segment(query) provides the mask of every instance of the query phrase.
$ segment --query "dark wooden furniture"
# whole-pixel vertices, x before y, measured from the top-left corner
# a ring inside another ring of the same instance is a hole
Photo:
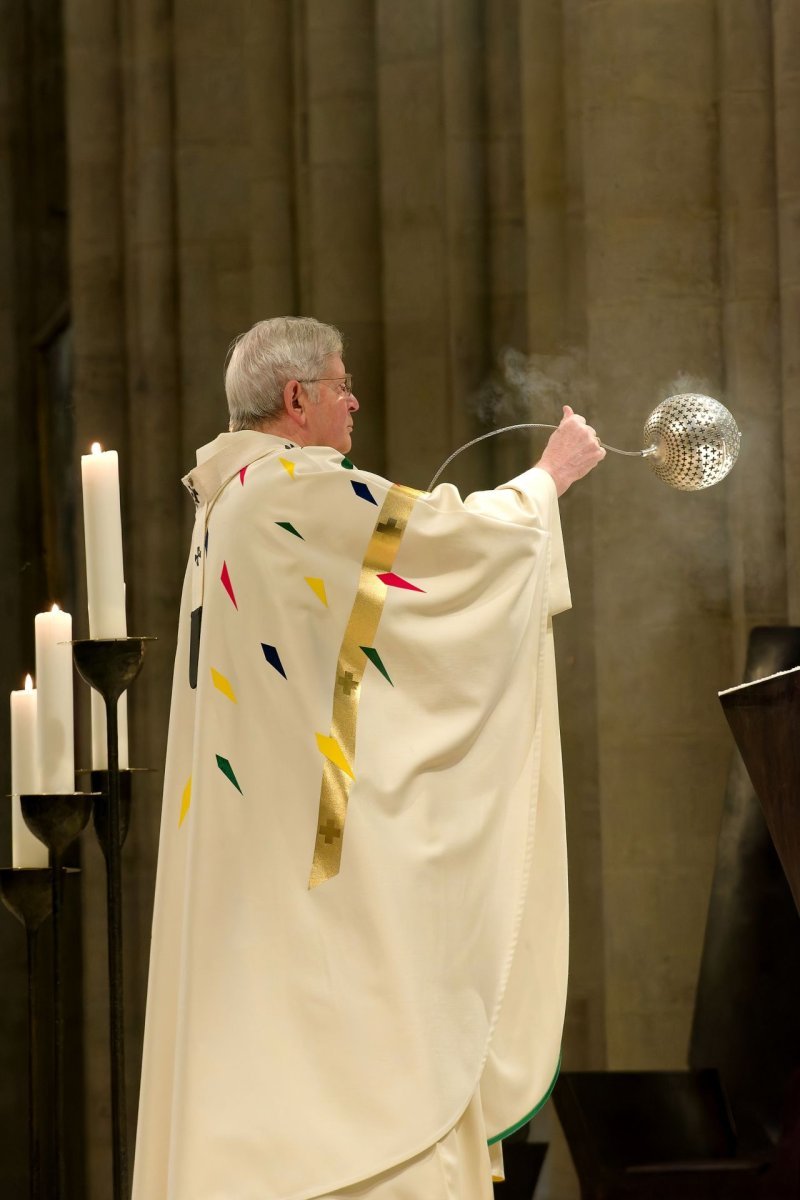
[[[791,888],[797,908],[800,912],[800,666],[784,673],[762,679],[720,695],[721,703],[738,748],[762,807],[770,833]]]
[[[580,1180],[582,1200],[754,1200],[774,1200],[788,1194],[777,1181],[776,1145],[797,1116],[786,1104],[800,1068],[800,922],[791,891],[745,768],[737,755],[731,770],[725,800],[689,1052],[689,1070],[682,1072],[641,1072],[563,1073],[553,1096]],[[751,681],[800,665],[800,628],[755,628],[750,638],[745,679]],[[791,755],[784,737],[779,755],[766,731],[770,719],[762,712],[754,723],[761,729],[754,754],[768,778],[776,764]],[[779,792],[783,826],[788,825],[789,788]]]
[[[511,1141],[505,1141],[503,1145],[503,1153],[505,1172],[505,1181],[493,1184],[496,1200],[532,1200],[547,1150],[547,1143],[531,1143],[519,1139]]]

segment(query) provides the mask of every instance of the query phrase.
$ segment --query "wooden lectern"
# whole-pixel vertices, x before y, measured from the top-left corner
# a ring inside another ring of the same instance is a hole
[[[800,912],[800,666],[720,693],[722,707],[764,813],[767,825],[797,906]]]
[[[687,1071],[563,1072],[553,1096],[580,1181],[582,1200],[800,1200],[800,923],[796,906],[800,898],[800,627],[759,627],[750,634],[744,687],[723,694],[723,704],[767,816],[766,822],[738,754],[732,764],[724,802],[695,1007]]]

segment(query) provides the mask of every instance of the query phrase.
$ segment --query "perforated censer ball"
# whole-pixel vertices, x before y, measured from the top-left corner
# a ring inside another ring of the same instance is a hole
[[[741,434],[731,413],[714,398],[696,393],[687,393],[668,397],[652,412],[644,426],[644,454],[657,477],[679,490],[694,491],[711,486],[724,478],[736,462],[740,448]]]
[[[709,396],[697,393],[686,393],[672,396],[665,400],[651,413],[644,426],[644,446],[642,450],[628,451],[599,442],[603,448],[616,454],[646,459],[655,473],[662,481],[679,490],[694,491],[709,487],[725,478],[735,463],[739,453],[741,434],[732,415],[720,402]],[[428,486],[430,492],[447,466],[465,450],[488,438],[515,431],[534,429],[556,429],[551,423],[527,422],[488,431],[457,448],[441,465]]]

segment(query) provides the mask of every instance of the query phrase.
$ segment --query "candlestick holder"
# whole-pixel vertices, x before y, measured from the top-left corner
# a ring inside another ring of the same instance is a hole
[[[95,820],[98,836],[106,860],[108,932],[109,1004],[113,1155],[113,1200],[127,1200],[129,1192],[125,1072],[121,851],[126,834],[130,815],[130,774],[119,769],[117,705],[120,697],[137,676],[141,668],[146,642],[154,639],[142,637],[121,638],[80,640],[73,642],[73,655],[76,667],[83,679],[102,696],[106,708],[107,758],[105,800],[97,810],[103,814]],[[127,797],[122,782],[123,773],[127,781]]]
[[[63,855],[89,822],[94,797],[90,792],[27,794],[20,797],[22,815],[29,829],[50,850],[50,868],[46,873],[49,877],[51,893],[52,937],[53,1044],[53,1120],[54,1200],[60,1200],[64,1193],[64,1156],[63,1141],[64,1087],[63,1082],[64,1034],[63,1003],[61,983],[61,928],[64,881]]]
[[[40,1005],[37,993],[37,961],[39,928],[52,911],[52,893],[51,870],[47,868],[1,868],[0,873],[0,897],[7,908],[24,925],[26,936],[28,1016],[28,1118],[29,1194],[30,1200],[43,1200],[41,1158],[41,1131],[36,1082],[41,1076],[41,1054],[38,1019]]]
[[[92,792],[98,794],[99,798],[95,803],[93,811],[93,824],[97,838],[107,863],[109,852],[108,842],[110,831],[108,800],[109,784],[108,780],[109,772],[105,769],[92,768],[88,773],[90,779]],[[119,824],[118,835],[120,850],[124,847],[128,832],[132,807],[133,781],[136,776],[151,773],[151,768],[119,768],[120,791]]]

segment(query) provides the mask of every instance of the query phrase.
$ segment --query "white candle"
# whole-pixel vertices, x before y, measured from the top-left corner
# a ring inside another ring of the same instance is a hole
[[[81,457],[88,604],[90,636],[94,638],[114,638],[127,636],[118,459],[117,451],[103,451],[99,443],[92,443],[91,454]],[[92,764],[94,769],[107,769],[107,747],[105,705],[99,694],[92,688],[91,695]],[[122,770],[128,767],[127,697],[124,693],[118,704],[118,743],[119,765]]]
[[[12,803],[12,865],[16,868],[36,868],[47,867],[49,862],[48,851],[44,844],[33,835],[24,822],[19,796],[39,793],[39,775],[36,756],[36,726],[37,694],[29,674],[25,681],[25,690],[12,691],[10,699],[11,717],[11,781]]]
[[[127,636],[118,461],[117,451],[103,451],[98,443],[93,443],[91,454],[81,456],[87,586],[90,636],[94,638],[114,638]]]
[[[37,696],[36,739],[40,789],[44,793],[71,793],[75,791],[72,638],[72,616],[58,609],[56,604],[50,612],[36,614],[35,620]]]

